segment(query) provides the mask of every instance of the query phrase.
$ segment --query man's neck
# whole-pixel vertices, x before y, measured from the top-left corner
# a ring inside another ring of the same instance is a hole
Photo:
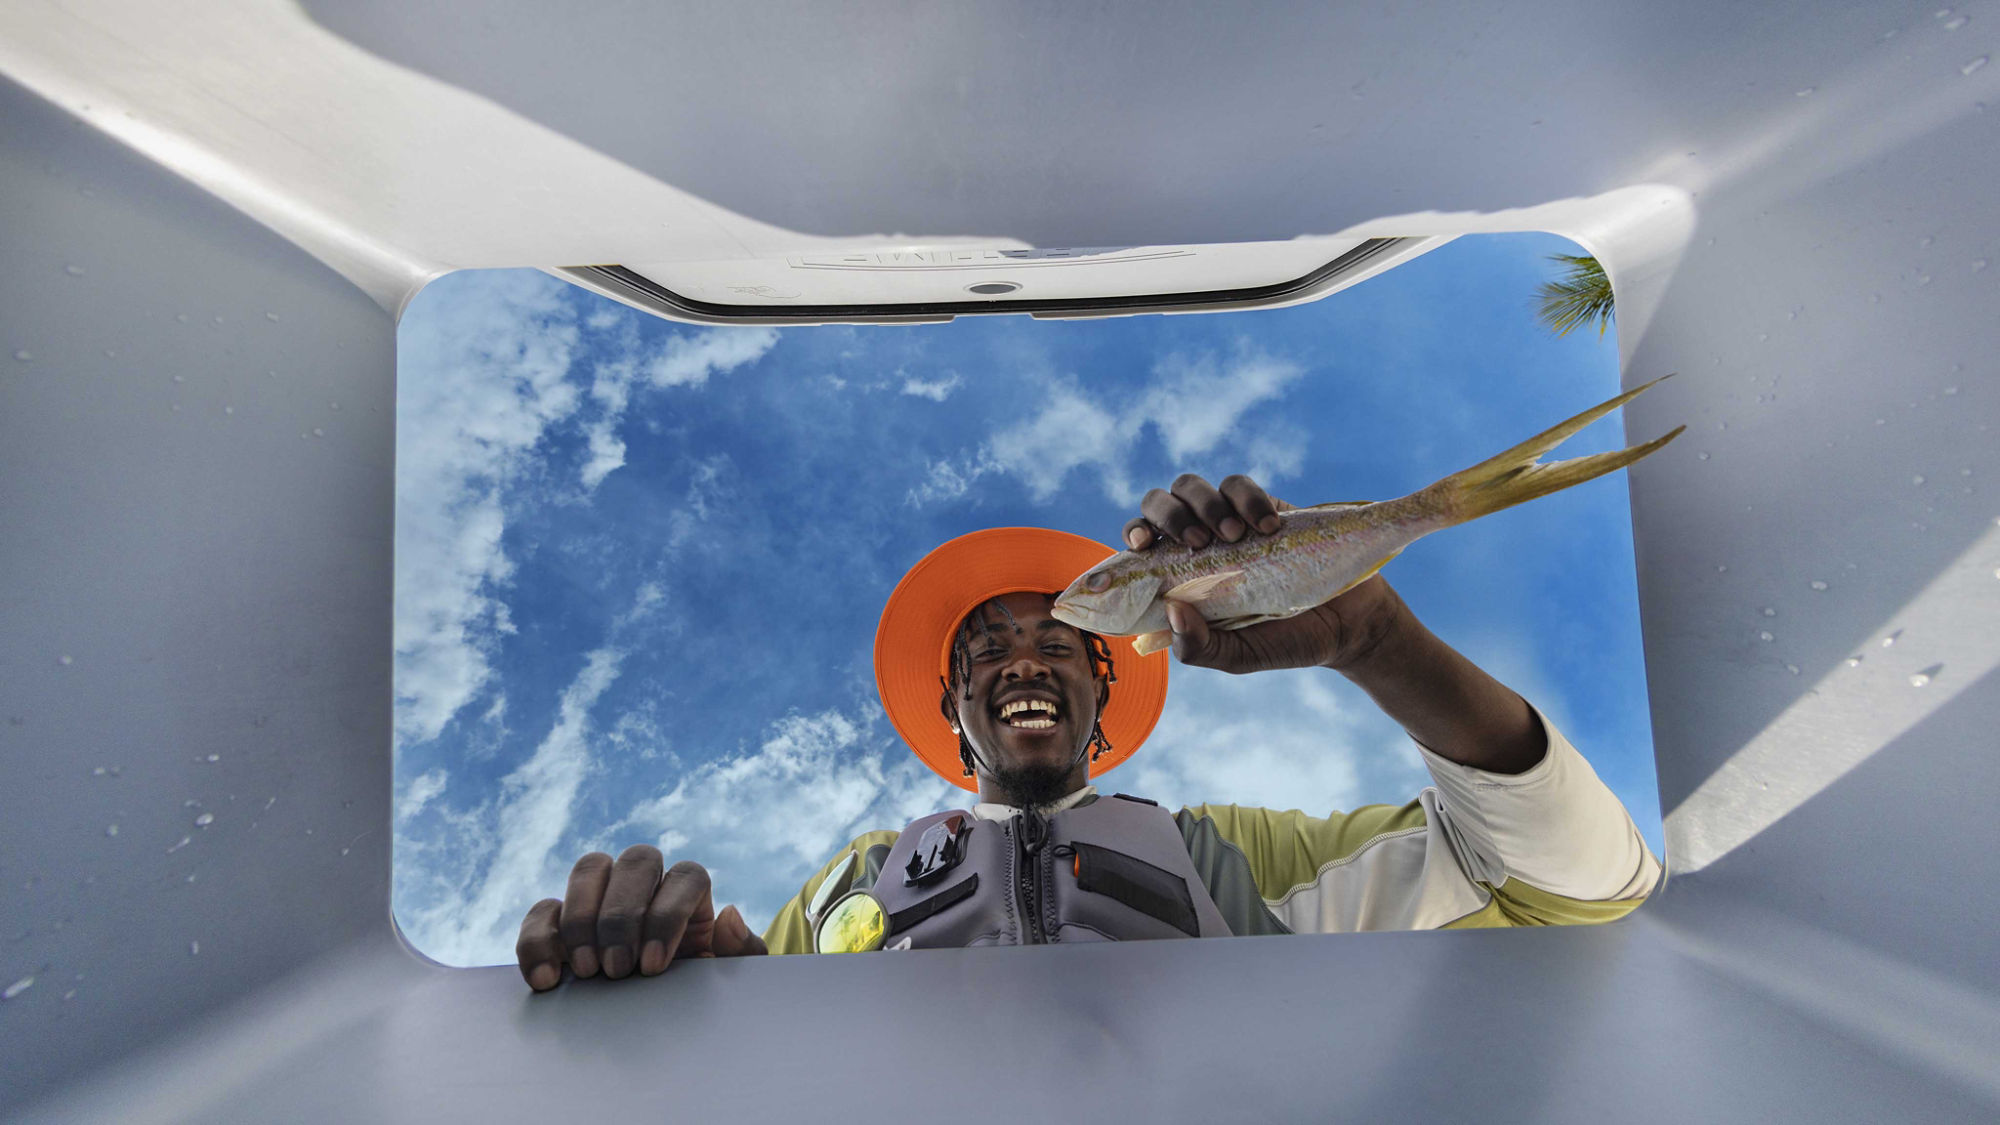
[[[1085,784],[1065,796],[1049,803],[1036,806],[1037,811],[1046,816],[1058,811],[1074,807],[1097,793],[1095,787]],[[1021,806],[1000,801],[981,801],[973,810],[975,816],[981,819],[998,820],[1009,818],[1021,812]]]

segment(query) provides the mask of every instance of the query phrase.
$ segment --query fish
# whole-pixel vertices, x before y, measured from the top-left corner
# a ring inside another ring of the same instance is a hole
[[[1194,607],[1213,628],[1235,629],[1301,614],[1338,596],[1375,574],[1419,537],[1585,482],[1634,463],[1660,449],[1686,429],[1685,424],[1656,439],[1625,449],[1543,464],[1538,457],[1669,376],[1661,376],[1576,415],[1499,454],[1401,498],[1376,502],[1335,502],[1281,511],[1279,530],[1194,550],[1162,536],[1150,551],[1121,551],[1077,577],[1056,599],[1051,616],[1077,628],[1109,636],[1129,636],[1141,655],[1166,649],[1172,643],[1166,605],[1173,600]]]

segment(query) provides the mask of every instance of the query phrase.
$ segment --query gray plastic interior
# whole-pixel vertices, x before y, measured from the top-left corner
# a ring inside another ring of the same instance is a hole
[[[1541,226],[1580,239],[1614,270],[1627,381],[1680,373],[1627,411],[1635,435],[1690,423],[1686,439],[1630,474],[1651,702],[1673,879],[1641,912],[1604,928],[1261,939],[683,964],[659,979],[530,995],[514,969],[445,970],[407,950],[388,915],[394,313],[423,278],[460,266],[604,261],[582,214],[573,248],[513,259],[500,223],[484,256],[419,246],[421,224],[371,233],[414,267],[398,286],[255,219],[44,97],[59,37],[26,36],[27,6],[0,19],[0,263],[0,985],[33,977],[0,1006],[0,1111],[31,1121],[550,1121],[576,1114],[642,1120],[1041,1120],[1991,1121],[2000,1107],[2000,736],[1999,268],[2000,72],[2000,10],[1904,4],[1660,4],[1183,6],[482,4],[478,9],[347,1],[307,5],[320,27],[384,61],[481,97],[662,183],[805,239],[920,232],[1090,245],[1272,240],[1391,223],[1408,236]],[[336,164],[353,138],[301,134],[287,142]],[[1656,199],[1663,219],[1574,201]]]

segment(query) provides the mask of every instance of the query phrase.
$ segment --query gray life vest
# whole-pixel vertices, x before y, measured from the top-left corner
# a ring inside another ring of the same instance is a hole
[[[903,831],[886,858],[871,891],[888,914],[885,948],[920,948],[1224,936],[1231,933],[1194,868],[1173,815],[1150,802],[1120,796],[1100,799],[1045,817],[1028,811],[1003,821],[982,821],[963,811],[946,811],[916,820]]]

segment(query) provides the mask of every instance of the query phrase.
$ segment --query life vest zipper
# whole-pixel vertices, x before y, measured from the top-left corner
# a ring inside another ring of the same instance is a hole
[[[1019,815],[1020,829],[1016,858],[1017,879],[1022,909],[1024,943],[1044,943],[1048,941],[1040,911],[1040,884],[1041,866],[1037,861],[1039,852],[1047,840],[1047,822],[1034,808],[1027,808]]]

